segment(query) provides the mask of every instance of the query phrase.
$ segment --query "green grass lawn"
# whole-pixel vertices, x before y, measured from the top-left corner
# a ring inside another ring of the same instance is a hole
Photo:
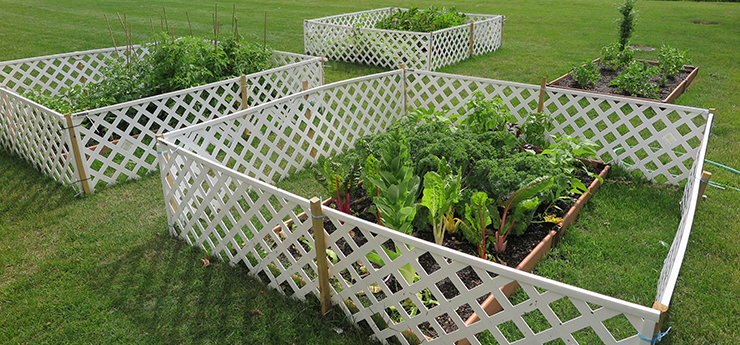
[[[206,254],[166,235],[167,228],[159,179],[156,175],[105,189],[90,197],[75,197],[71,190],[60,186],[8,152],[0,150],[0,343],[146,343],[365,344],[368,339],[335,314],[321,318],[314,304],[293,302],[246,275],[243,268],[230,268],[215,262],[207,268],[201,264]],[[678,223],[681,189],[643,183],[616,172],[589,203],[581,217],[547,261],[537,268],[539,274],[640,304],[651,306],[662,261],[667,250],[660,241],[670,243]],[[541,0],[492,2],[456,1],[433,5],[454,5],[463,12],[507,15],[501,50],[441,69],[445,72],[535,84],[545,75],[549,81],[567,72],[571,66],[598,57],[599,48],[616,40],[616,10],[611,0]],[[640,12],[633,44],[658,48],[663,44],[689,51],[689,56],[701,71],[677,104],[718,109],[707,159],[739,169],[740,87],[740,3],[659,2],[641,1],[635,7]],[[687,252],[665,325],[674,327],[661,344],[740,344],[740,239],[740,192],[710,188],[698,211]],[[176,36],[188,33],[187,11],[196,35],[209,35],[215,2],[176,1],[153,2],[140,1],[0,0],[0,61],[112,46],[103,15],[108,14],[118,46],[124,41],[116,11],[131,22],[135,44],[145,41],[150,35],[150,20],[159,27],[163,5]],[[237,4],[240,32],[256,42],[262,42],[265,14],[267,10],[267,43],[278,50],[303,52],[302,20],[387,6],[426,7],[431,3],[418,1],[374,2],[264,0]],[[373,73],[383,69],[331,61],[327,65],[327,82]],[[714,181],[740,188],[740,176],[708,164]],[[218,2],[219,17],[225,32],[230,26],[233,2]],[[638,58],[655,58],[657,52],[639,52]],[[698,25],[694,21],[715,22],[719,25]]]

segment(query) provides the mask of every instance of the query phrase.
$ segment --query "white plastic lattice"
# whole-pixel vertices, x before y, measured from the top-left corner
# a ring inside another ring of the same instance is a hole
[[[658,284],[656,301],[666,306],[669,306],[688,243],[699,198],[700,198],[699,191],[704,162],[707,150],[710,131],[705,130],[701,146],[696,155],[692,169],[685,186],[681,206],[682,214],[681,221],[662,269]],[[711,128],[714,116],[710,114],[707,120],[707,124],[705,128]]]
[[[374,29],[374,25],[380,20],[390,15],[393,11],[406,10],[397,8],[385,8],[369,11],[359,12],[304,21],[304,48],[307,54],[322,55],[331,59],[362,63],[393,68],[403,64],[411,68],[432,70],[464,60],[471,56],[494,51],[500,47],[504,17],[499,15],[467,14],[471,23],[429,33],[422,33]]]
[[[331,156],[351,148],[355,140],[366,134],[375,133],[383,129],[402,113],[402,71],[394,71],[370,77],[358,78],[292,95],[276,101],[222,117],[223,121],[202,123],[167,135],[186,148],[245,174],[269,182],[279,180],[315,161],[321,156]]]
[[[102,76],[100,70],[105,65],[107,60],[120,56],[127,56],[127,54],[142,55],[147,53],[146,47],[138,46],[133,46],[129,48],[111,48],[61,54],[0,62],[0,85],[4,85],[21,94],[29,90],[37,90],[46,95],[55,95],[63,88],[78,86],[86,83],[99,81]]]
[[[242,106],[241,78],[229,80],[134,101],[87,111],[74,115],[74,125],[85,168],[91,188],[112,184],[135,178],[156,169],[155,135],[197,123],[239,110]],[[22,92],[32,87],[47,93],[58,93],[61,88],[96,80],[101,77],[100,71],[109,57],[128,54],[124,49],[106,49],[12,61],[0,64],[2,80]],[[303,81],[310,88],[320,86],[323,82],[322,59],[293,53],[275,52],[271,59],[276,68],[245,76],[246,99],[249,106],[260,104],[303,90]],[[65,142],[57,140],[59,136],[40,132],[32,133],[45,139],[31,145],[22,145],[25,149],[15,151],[26,157],[40,156],[34,148],[42,146],[56,151]],[[24,99],[13,110],[14,115],[30,117],[40,113],[49,112],[60,115],[14,94],[8,93],[7,100]],[[62,176],[60,171],[53,172],[50,163],[37,163],[44,173]],[[145,54],[147,49],[137,46],[132,49],[137,54]],[[68,168],[70,164],[66,152],[62,154],[64,166]],[[20,104],[38,110],[21,111]],[[17,136],[9,136],[5,141],[16,140]],[[10,107],[11,102],[6,101],[4,107]],[[38,158],[28,158],[37,162]]]
[[[399,70],[327,85],[166,134],[159,144],[170,153],[159,157],[170,223],[178,229],[175,233],[232,262],[247,259],[247,265],[271,285],[303,298],[310,293],[317,294],[316,267],[306,256],[313,256],[309,226],[300,212],[308,209],[307,201],[256,180],[271,182],[304,167],[320,155],[332,155],[345,151],[361,135],[381,131],[407,107],[433,107],[459,114],[475,90],[490,98],[498,96],[519,119],[536,110],[540,91],[539,86],[411,70]],[[448,343],[465,338],[477,345],[485,336],[505,345],[519,341],[539,343],[560,339],[569,344],[593,335],[606,344],[645,344],[636,334],[652,335],[658,311],[524,274],[439,247],[325,208],[330,222],[328,243],[339,259],[330,266],[334,302],[355,320],[367,326],[381,339],[395,338],[406,344],[405,330],[433,342]],[[621,98],[546,90],[544,108],[556,118],[559,133],[590,136],[594,140],[609,140],[609,132],[621,133],[619,127],[628,122],[636,132],[636,144],[651,147],[655,136],[674,137],[670,150],[686,144],[686,154],[669,156],[694,162],[701,149],[692,145],[693,139],[706,146],[706,137],[696,139],[694,129],[683,131],[703,118],[701,109],[645,102],[637,103]],[[504,309],[489,316],[483,309],[480,300],[492,295]],[[640,160],[639,155],[631,168],[650,173],[650,159]],[[515,282],[521,287],[513,298],[500,289]],[[471,312],[484,316],[482,321],[465,325]],[[420,277],[407,281],[403,274],[410,268]],[[676,124],[675,131],[660,127],[659,122]],[[392,259],[385,250],[398,249],[400,257]],[[233,208],[235,202],[252,208]],[[477,277],[472,285],[464,275]],[[231,254],[222,250],[234,246]]]
[[[66,119],[60,114],[52,110],[29,101],[6,88],[0,88],[0,145],[28,161],[45,174],[64,184],[70,184],[78,179],[70,164],[74,159],[69,150],[69,134],[66,128]]]
[[[558,339],[575,344],[578,336],[591,332],[605,344],[640,344],[637,334],[651,334],[660,315],[658,311],[601,295],[486,261],[390,230],[329,208],[324,208],[329,248],[337,257],[330,260],[330,281],[333,303],[340,306],[349,317],[370,329],[381,340],[395,339],[409,345],[409,329],[417,337],[435,343],[450,343],[466,338],[473,344],[481,344],[483,336],[493,338],[500,344],[511,344],[517,341],[540,343]],[[303,299],[310,294],[318,296],[318,268],[313,259],[316,254],[311,223],[305,214],[309,209],[308,201],[247,176],[191,151],[182,143],[178,146],[164,138],[158,148],[169,152],[159,158],[167,214],[173,233],[234,265],[243,263],[249,267],[251,273],[285,294]],[[501,311],[488,315],[479,301],[492,294],[502,307]],[[500,290],[515,281],[521,288],[516,301]],[[464,322],[472,311],[482,316],[482,320],[468,325]],[[411,271],[416,275],[407,281],[403,273]],[[619,332],[612,328],[615,321],[621,326]],[[392,260],[387,250],[398,251]]]
[[[555,119],[555,129],[551,134],[582,136],[595,141],[600,147],[596,154],[604,161],[624,165],[630,170],[640,170],[648,179],[675,184],[688,177],[690,170],[702,141],[703,132],[706,122],[707,110],[703,109],[603,95],[596,96],[582,92],[547,88],[544,103],[545,111]],[[498,96],[512,113],[521,120],[529,113],[536,111],[540,88],[539,86],[413,70],[408,70],[408,90],[411,107],[434,107],[438,109],[447,109],[452,113],[459,113],[464,110],[465,102],[474,91],[480,91],[490,98]]]

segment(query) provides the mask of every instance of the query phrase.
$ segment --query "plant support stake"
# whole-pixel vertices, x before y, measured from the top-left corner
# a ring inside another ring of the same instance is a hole
[[[542,77],[540,90],[539,97],[537,112],[538,113],[542,112],[544,108],[545,88],[546,87],[547,79],[546,77]]]
[[[325,314],[331,309],[331,294],[329,282],[329,269],[326,251],[327,247],[326,242],[326,236],[323,224],[323,214],[321,200],[317,197],[313,197],[310,201],[310,207],[312,215],[312,223],[314,235],[317,265],[319,278],[320,298],[322,309],[322,313]]]
[[[77,137],[71,116],[72,115],[68,113],[64,115],[69,133],[73,151],[75,156],[75,161],[76,167],[79,173],[80,182],[81,182],[83,191],[88,195],[92,194],[89,184],[87,175],[85,170],[85,166],[79,149],[79,145]]]

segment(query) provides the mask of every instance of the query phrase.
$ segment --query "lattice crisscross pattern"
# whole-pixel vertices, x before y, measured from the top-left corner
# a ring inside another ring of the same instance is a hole
[[[676,184],[687,177],[700,145],[706,120],[707,111],[702,109],[608,96],[595,97],[582,92],[548,88],[545,107],[556,121],[556,132],[563,134],[584,136],[598,143],[601,148],[596,152],[603,160],[625,165],[631,170],[638,169],[650,180]]]
[[[32,102],[5,88],[0,88],[0,145],[21,157],[32,164],[43,173],[64,184],[74,183],[78,178],[70,164],[74,159],[69,151],[69,133],[64,129],[66,125],[66,120],[61,114]]]
[[[240,77],[212,84],[88,111],[74,115],[75,130],[79,133],[79,146],[88,148],[82,150],[83,159],[92,189],[136,178],[157,168],[154,136],[159,134],[207,120],[242,109],[242,93]],[[60,88],[97,80],[101,76],[99,72],[109,58],[127,54],[124,49],[109,49],[66,54],[7,62],[0,66],[7,71],[4,81],[9,82],[18,88],[29,87],[40,89],[48,93],[57,93]],[[251,106],[264,103],[302,90],[304,81],[308,82],[308,88],[320,86],[323,82],[322,59],[293,53],[275,52],[271,59],[275,68],[246,76],[245,84],[247,104]],[[63,142],[56,139],[59,135],[37,132],[44,140],[25,145],[25,149],[17,152],[27,158],[31,149],[41,145],[57,152]],[[36,105],[32,102],[24,101],[23,106],[39,108],[33,111],[21,111],[20,105],[14,108],[14,113],[29,116],[50,111]],[[50,161],[38,166],[47,174],[52,174]],[[146,48],[137,46],[132,50],[137,54],[146,54]],[[69,167],[66,151],[63,156],[64,166]],[[25,98],[9,94],[8,99]],[[59,170],[53,174],[62,176]]]
[[[402,71],[392,71],[385,74],[314,89],[296,94],[267,104],[235,113],[213,122],[191,127],[184,131],[173,133],[171,137],[184,147],[245,174],[269,182],[276,181],[317,161],[319,157],[335,155],[352,147],[355,140],[366,134],[375,133],[383,129],[402,113]]]
[[[374,29],[375,24],[395,11],[407,9],[385,8],[375,10],[339,15],[304,21],[304,48],[307,54],[322,55],[331,59],[368,64],[393,68],[404,64],[413,69],[432,70],[464,60],[471,56],[471,42],[473,55],[494,51],[501,46],[503,16],[495,15],[467,14],[476,28],[471,37],[471,26],[467,24],[428,33],[416,33],[400,31]]]
[[[682,213],[681,217],[681,221],[662,269],[658,284],[656,299],[655,300],[665,306],[669,306],[688,243],[699,198],[700,198],[699,191],[705,158],[708,146],[709,130],[705,130],[701,146],[697,153],[691,170],[685,186],[681,206]],[[711,128],[714,119],[714,115],[710,114],[707,120],[706,128]]]
[[[46,95],[56,95],[63,88],[78,86],[86,83],[99,81],[103,77],[100,71],[102,67],[106,65],[107,60],[132,54],[139,56],[147,53],[146,47],[134,46],[129,51],[124,48],[111,48],[53,55],[4,62],[0,62],[0,85],[5,85],[9,88],[21,94],[29,90],[37,90]]]
[[[542,343],[560,338],[567,343],[577,343],[574,334],[591,330],[606,344],[639,344],[638,334],[651,334],[659,317],[659,311],[607,297],[476,258],[378,226],[325,207],[328,248],[336,255],[336,261],[330,262],[330,281],[333,303],[340,306],[350,318],[367,327],[381,340],[395,339],[409,345],[407,329],[418,337],[434,343],[449,343],[466,338],[473,344],[480,344],[478,337],[486,332],[501,344],[511,344],[520,339],[511,337],[518,332],[527,343]],[[303,299],[310,294],[318,296],[318,268],[313,259],[316,254],[307,200],[261,182],[169,142],[165,139],[159,149],[169,152],[159,157],[161,175],[168,217],[173,233],[234,265],[242,262],[250,268],[250,272],[283,293]],[[478,301],[491,294],[502,306],[503,310],[489,316]],[[520,285],[526,300],[514,303],[501,289],[515,282]],[[615,318],[623,321],[617,339],[609,325]],[[483,316],[481,321],[465,325],[471,311]],[[544,320],[535,325],[529,316],[538,312]],[[571,305],[570,315],[563,313],[561,304]],[[389,250],[395,251],[398,255],[389,256]]]

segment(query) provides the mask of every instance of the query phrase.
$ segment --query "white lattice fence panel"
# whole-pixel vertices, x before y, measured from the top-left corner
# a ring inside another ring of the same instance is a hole
[[[359,12],[304,21],[304,48],[307,54],[322,55],[331,59],[362,63],[394,68],[402,63],[411,68],[427,70],[433,70],[465,59],[470,56],[470,25],[466,24],[429,33],[415,33],[400,31],[374,29],[374,25],[381,19],[389,15],[394,11],[407,10],[400,8],[386,8],[372,11]],[[473,54],[480,54],[496,50],[501,44],[503,16],[497,16],[473,14],[466,14],[476,25],[480,24],[480,29],[473,36]],[[430,40],[433,46],[430,52]]]
[[[90,82],[99,81],[102,76],[100,71],[106,64],[107,60],[121,56],[125,56],[128,51],[124,48],[109,48],[104,49],[45,56],[4,62],[0,62],[0,85],[5,85],[18,93],[23,93],[28,90],[37,90],[46,95],[57,95],[62,88],[78,86]],[[130,54],[143,55],[147,51],[145,47],[134,46]]]
[[[318,294],[317,266],[314,262],[315,255],[310,219],[306,215],[309,209],[307,200],[245,176],[180,149],[161,156],[160,163],[163,187],[171,233],[184,239],[190,244],[201,248],[232,265],[243,263],[250,269],[250,274],[260,277],[272,287],[287,294],[289,290],[302,300],[309,294]]]
[[[355,29],[353,35],[355,59],[354,62],[392,68],[397,68],[402,64],[406,64],[409,68],[429,69],[429,42],[431,35],[427,33],[418,33],[386,30],[370,29]]]
[[[494,16],[496,17],[485,19],[476,19],[474,26],[474,30],[473,55],[479,55],[494,51],[501,47],[502,43],[504,16]]]
[[[660,315],[658,311],[611,298],[502,266],[423,241],[325,207],[328,248],[337,255],[337,260],[330,263],[330,282],[333,302],[338,305],[355,321],[370,328],[377,337],[383,340],[395,338],[405,345],[409,343],[403,334],[409,329],[419,338],[428,337],[431,343],[449,343],[466,338],[474,344],[480,344],[478,337],[487,332],[502,345],[516,342],[541,343],[560,338],[567,343],[576,343],[575,335],[587,331],[607,344],[639,344],[637,333],[650,335]],[[302,299],[311,294],[318,295],[317,269],[310,218],[303,213],[309,210],[308,201],[253,179],[164,140],[159,148],[169,153],[160,156],[160,169],[169,223],[174,234],[233,264],[242,262],[250,268],[250,274],[258,276],[279,291]],[[489,316],[478,301],[492,293],[504,310]],[[521,285],[520,301],[515,303],[500,290],[514,281]],[[483,320],[466,327],[463,309],[483,316]],[[401,273],[411,268],[419,276],[408,282]],[[614,319],[622,323],[617,338],[612,335]],[[400,255],[392,261],[385,249],[396,249]],[[382,262],[370,261],[369,257],[376,254]],[[538,323],[532,321],[532,314],[540,314]],[[412,304],[418,309],[418,313],[411,311]],[[563,312],[564,305],[569,306],[569,312]],[[428,303],[430,297],[439,304]],[[511,338],[518,332],[521,339]]]
[[[659,315],[657,311],[542,278],[464,254],[375,225],[326,207],[324,212],[331,221],[328,240],[329,248],[337,254],[339,260],[330,267],[333,303],[341,306],[347,315],[357,323],[368,325],[380,340],[395,338],[405,344],[404,331],[411,330],[420,338],[425,338],[431,342],[448,344],[466,338],[474,344],[480,344],[477,337],[486,331],[501,344],[510,344],[520,340],[526,343],[543,343],[560,338],[566,343],[577,343],[574,334],[591,331],[606,344],[636,344],[640,342],[637,334],[651,334]],[[491,293],[503,308],[500,312],[488,316],[479,302]],[[516,281],[521,287],[519,299],[524,300],[516,303],[502,292],[503,287]],[[483,316],[483,321],[466,326],[464,310],[472,311]],[[402,274],[410,268],[419,276],[410,281]],[[619,332],[609,329],[617,319],[623,327]],[[392,261],[386,250],[396,250],[401,255]],[[419,296],[429,296],[439,304],[425,303]],[[372,263],[368,256],[380,256],[382,264]],[[539,323],[532,320],[535,313],[541,317]],[[569,306],[570,314],[566,313],[564,305]]]
[[[688,243],[699,198],[701,197],[699,191],[705,158],[708,146],[708,141],[711,127],[715,116],[711,113],[708,117],[701,146],[697,151],[696,156],[685,186],[681,206],[682,214],[679,226],[666,259],[664,263],[658,283],[657,292],[655,301],[659,302],[665,306],[669,306]]]
[[[555,118],[556,126],[555,132],[562,134],[584,136],[598,143],[601,147],[596,153],[606,162],[614,162],[625,165],[631,170],[639,170],[650,180],[675,184],[688,177],[696,153],[701,143],[706,120],[707,110],[603,95],[596,96],[583,92],[553,89],[547,91],[546,110]]]
[[[228,80],[211,84],[93,110],[75,115],[76,121],[82,125],[79,129],[81,140],[81,146],[86,147],[84,158],[93,189],[101,183],[108,185],[139,177],[156,169],[155,148],[154,137],[158,134],[192,125],[240,110],[242,105],[241,86],[240,78],[233,78]],[[261,104],[300,91],[303,81],[308,81],[309,88],[321,85],[321,59],[303,57],[304,61],[246,76],[245,83],[249,105]],[[288,56],[286,62],[295,59]]]
[[[13,152],[32,164],[43,173],[64,184],[70,184],[76,181],[75,174],[70,164],[74,159],[69,150],[69,137],[66,124],[66,120],[61,114],[30,101],[5,88],[0,88],[0,145]]]
[[[166,135],[179,145],[243,173],[267,182],[276,181],[317,161],[320,156],[331,156],[347,150],[353,146],[355,140],[364,135],[381,131],[394,119],[402,114],[402,86],[401,71],[394,71],[370,77],[361,78],[314,89],[223,117],[218,121],[206,123]]]
[[[470,42],[471,34],[469,25],[463,25],[433,32],[431,40],[432,44],[431,61],[431,66],[423,69],[426,70],[435,70],[441,67],[466,59],[471,56],[470,51]]]
[[[464,114],[466,110],[465,102],[473,98],[472,94],[477,91],[482,92],[488,100],[499,96],[506,108],[521,121],[529,114],[536,111],[539,97],[539,87],[532,85],[439,73],[414,70],[407,70],[407,89],[409,100],[409,109],[433,107],[438,110],[446,110],[450,114]]]

